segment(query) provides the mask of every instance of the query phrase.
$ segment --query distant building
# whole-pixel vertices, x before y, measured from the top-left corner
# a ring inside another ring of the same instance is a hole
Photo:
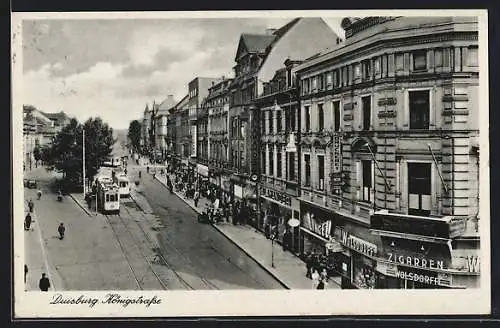
[[[23,162],[23,167],[26,169],[32,169],[35,164],[34,155],[35,148],[40,148],[51,145],[54,137],[63,127],[69,123],[70,119],[63,111],[56,113],[48,113],[41,111],[30,105],[23,105],[23,147],[24,151]]]
[[[155,114],[155,144],[157,152],[162,154],[162,158],[166,157],[167,145],[167,141],[168,127],[167,129],[168,121],[168,116],[170,115],[170,111],[176,104],[175,100],[173,95],[169,95],[167,98],[158,105],[158,110]]]

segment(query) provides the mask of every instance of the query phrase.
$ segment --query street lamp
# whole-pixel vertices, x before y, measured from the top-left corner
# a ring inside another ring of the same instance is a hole
[[[292,217],[289,221],[288,219],[288,224],[292,229],[292,252],[295,253],[294,242],[294,232],[296,227],[300,225],[300,221],[298,219],[294,218],[294,211],[292,211]]]

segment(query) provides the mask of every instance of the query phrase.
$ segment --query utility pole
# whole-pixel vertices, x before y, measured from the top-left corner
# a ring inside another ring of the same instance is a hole
[[[83,166],[83,189],[84,197],[86,194],[86,180],[85,163],[85,130],[83,127],[82,131],[83,133],[83,147],[82,151],[83,155],[82,154],[83,162],[82,160]]]

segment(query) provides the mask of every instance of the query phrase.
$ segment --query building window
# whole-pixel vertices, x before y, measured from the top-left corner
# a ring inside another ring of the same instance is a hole
[[[408,163],[408,191],[409,195],[408,206],[408,214],[412,215],[427,216],[431,213],[431,163]]]
[[[323,131],[324,129],[324,113],[323,104],[318,104],[318,131]]]
[[[365,132],[366,131],[370,130],[371,120],[371,96],[365,96],[367,97],[362,97],[362,115],[363,123],[362,128]]]
[[[277,125],[276,123],[277,131],[278,133],[281,132],[282,128],[282,111],[277,111],[276,114],[276,121]]]
[[[340,105],[340,100],[333,102],[334,120],[334,131],[339,133],[341,124]]]
[[[471,67],[477,67],[478,65],[478,47],[469,47],[468,50],[468,56],[467,65]]]
[[[370,202],[371,200],[372,182],[372,161],[370,160],[362,160],[362,200],[365,201]]]
[[[318,90],[323,90],[324,88],[324,77],[322,74],[317,77],[318,81]]]
[[[293,181],[295,181],[295,153],[291,152],[289,152],[288,154],[287,152],[288,160],[288,180]]]
[[[271,144],[269,146],[269,174],[270,176],[274,176],[274,146],[275,145]]]
[[[328,72],[326,76],[326,80],[327,88],[331,88],[333,85],[333,74],[332,72]]]
[[[317,77],[313,77],[315,78],[312,78],[312,85],[311,89],[314,91],[318,90],[317,89]]]
[[[365,60],[362,65],[363,65],[363,78],[364,80],[368,80],[371,76],[371,61],[369,60]]]
[[[305,106],[305,128],[306,132],[309,132],[310,130],[310,106]]]
[[[304,169],[305,173],[304,178],[304,186],[308,187],[311,183],[311,179],[310,160],[310,156],[309,154],[305,154],[304,157]]]
[[[342,71],[341,69],[337,69],[335,72],[335,87],[338,88],[342,86]]]
[[[282,175],[282,156],[281,147],[282,146],[278,145],[277,150],[276,173],[276,175],[279,179]]]
[[[410,129],[429,129],[430,107],[429,94],[429,90],[425,90],[421,91],[410,91],[409,94]]]
[[[413,70],[416,71],[422,70],[426,70],[427,66],[427,55],[426,50],[421,50],[413,52]]]
[[[292,131],[296,131],[296,123],[295,125],[296,119],[296,108],[292,106],[290,108],[290,130]]]
[[[320,190],[324,190],[324,155],[317,155],[318,167],[318,189]]]
[[[269,112],[268,110],[269,120],[269,129],[268,134],[273,134],[274,132],[273,119],[274,121],[273,113],[274,113],[271,109]]]
[[[265,133],[265,112],[261,112],[262,116],[261,114],[261,124],[260,129],[264,135]]]

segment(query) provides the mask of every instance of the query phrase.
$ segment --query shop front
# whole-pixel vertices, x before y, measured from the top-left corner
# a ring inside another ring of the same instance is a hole
[[[341,263],[335,266],[342,268],[339,272],[342,278],[341,285],[342,289],[372,289],[376,288],[376,258],[378,253],[377,238],[371,235],[367,228],[344,222],[335,228],[334,237],[346,250],[336,257],[335,261]]]
[[[286,247],[294,253],[297,254],[299,250],[299,227],[297,226],[292,227],[289,223],[291,219],[299,220],[300,203],[296,198],[281,191],[278,191],[264,186],[260,186],[259,191],[260,211],[261,209],[260,221],[258,224],[258,228],[263,230],[267,237],[270,237],[272,227],[276,227],[278,232],[276,239],[280,244],[284,243]]]
[[[232,183],[232,199],[234,206],[238,205],[237,206],[242,213],[241,217],[244,222],[250,225],[255,228],[259,227],[258,226],[257,203],[257,184],[251,181],[245,179],[241,177],[232,175],[230,180]]]
[[[414,217],[409,218],[403,215],[390,215],[386,213],[375,213],[371,221],[373,233],[379,235],[382,241],[377,262],[377,288],[386,289],[426,289],[463,288],[476,286],[479,277],[478,264],[479,260],[478,253],[478,245],[465,242],[456,235],[461,231],[457,227],[457,222],[447,218],[430,220],[430,219]],[[407,224],[411,218],[411,225]]]

